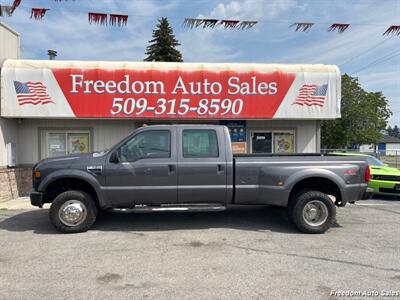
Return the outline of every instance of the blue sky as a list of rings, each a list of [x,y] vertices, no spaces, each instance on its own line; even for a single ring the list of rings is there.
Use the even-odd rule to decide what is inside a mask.
[[[400,25],[400,0],[336,0],[263,0],[222,1],[198,0],[74,0],[56,2],[52,0],[22,0],[22,4],[10,18],[2,18],[2,21],[9,25],[21,34],[21,58],[34,59],[47,59],[47,49],[56,49],[59,54],[57,59],[90,60],[143,60],[146,46],[158,18],[168,17],[176,35],[181,44],[180,49],[183,55],[184,61],[195,62],[321,63],[338,65],[343,73],[347,73],[358,77],[363,87],[369,91],[382,91],[389,100],[393,115],[389,123],[400,125],[400,36],[387,37],[381,35],[389,26],[395,24]],[[258,20],[258,24],[250,30],[198,29],[185,29],[182,25],[185,17],[209,17],[223,19]],[[129,15],[128,25],[123,28],[88,25],[87,12],[121,13]],[[295,22],[315,22],[314,26],[308,33],[296,32],[288,26]],[[29,19],[31,7],[51,8],[42,21]],[[350,28],[342,34],[326,31],[331,23],[351,23]],[[13,0],[0,0],[1,5],[10,5]]]

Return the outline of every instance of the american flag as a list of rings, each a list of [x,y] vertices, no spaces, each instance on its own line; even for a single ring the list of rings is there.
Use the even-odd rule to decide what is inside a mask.
[[[25,82],[25,83],[18,81],[14,81],[14,85],[18,100],[19,105],[31,104],[36,105],[41,104],[41,105],[50,103],[54,103],[50,97],[47,92],[46,86],[39,82]]]
[[[327,92],[328,84],[320,85],[320,86],[312,84],[305,84],[300,88],[299,93],[296,99],[293,104],[295,104],[303,106],[305,105],[310,106],[316,105],[321,107],[324,106],[326,96]]]

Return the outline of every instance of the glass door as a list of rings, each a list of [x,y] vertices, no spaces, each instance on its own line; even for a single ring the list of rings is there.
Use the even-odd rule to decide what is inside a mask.
[[[272,153],[272,132],[253,132],[251,135],[251,152],[254,153]]]

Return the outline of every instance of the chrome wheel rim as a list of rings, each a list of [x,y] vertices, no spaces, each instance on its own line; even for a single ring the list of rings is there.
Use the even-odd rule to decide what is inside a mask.
[[[59,210],[59,218],[62,223],[67,226],[74,227],[72,226],[77,226],[83,223],[86,218],[87,214],[87,210],[85,204],[78,200],[69,200],[62,205]]]
[[[328,209],[327,207],[322,201],[318,200],[312,200],[305,205],[303,209],[303,218],[305,222],[309,225],[314,227],[319,226],[325,223],[328,218]]]

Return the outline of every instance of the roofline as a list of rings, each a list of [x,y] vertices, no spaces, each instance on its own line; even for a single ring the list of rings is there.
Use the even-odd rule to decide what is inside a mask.
[[[9,26],[4,23],[5,22],[0,21],[0,25],[2,26],[18,37],[20,37],[20,34],[15,30]]]
[[[173,62],[146,62],[140,61],[136,62],[122,61],[84,61],[62,60],[21,60],[9,59],[4,62],[3,67],[14,68],[24,68],[31,69],[50,68],[71,69],[75,68],[80,69],[106,69],[113,70],[117,69],[148,70],[155,70],[166,71],[170,70],[193,71],[198,70],[223,71],[250,72],[254,71],[259,72],[273,72],[277,71],[288,72],[310,72],[335,73],[340,76],[339,68],[335,65],[311,64],[272,64],[250,63],[191,63],[185,62],[181,63]]]

